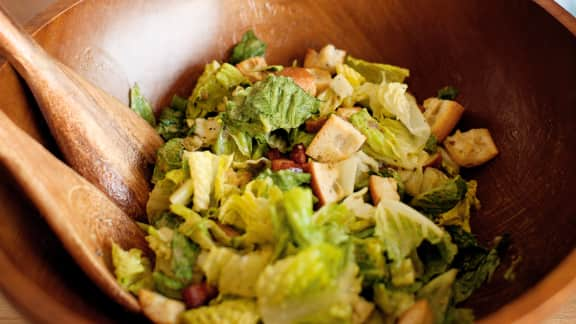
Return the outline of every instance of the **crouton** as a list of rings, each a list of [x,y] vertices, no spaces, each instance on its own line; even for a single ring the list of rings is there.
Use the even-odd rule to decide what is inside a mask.
[[[386,200],[386,199],[399,201],[400,197],[398,193],[398,186],[397,182],[394,178],[371,175],[369,179],[369,184],[370,194],[372,198],[374,205],[376,205],[382,200]]]
[[[415,303],[399,317],[397,324],[434,324],[434,315],[430,306],[427,300],[421,299]]]
[[[356,113],[360,112],[362,108],[358,107],[341,107],[336,110],[336,115],[337,115],[347,121],[348,121],[350,117]]]
[[[455,101],[449,100],[444,100],[436,98],[430,98],[424,101],[424,111],[423,115],[430,126],[432,132],[439,142],[443,141],[452,131],[460,119],[465,109],[460,104]]]
[[[304,68],[294,67],[287,67],[278,73],[278,75],[292,78],[296,84],[311,95],[316,97],[316,79],[313,74],[308,71],[308,70]]]
[[[177,323],[179,314],[186,310],[185,304],[179,301],[171,299],[157,293],[145,289],[141,289],[138,294],[139,302],[143,312],[147,317],[155,323],[162,324],[168,324]]]
[[[331,75],[329,71],[323,69],[313,68],[307,68],[308,72],[309,72],[314,76],[317,93],[320,93],[325,90],[329,87],[332,80],[332,79]]]
[[[323,69],[328,71],[332,74],[336,72],[336,66],[339,64],[343,64],[346,55],[346,51],[337,49],[331,44],[327,45],[318,52],[309,48],[305,56],[304,65],[305,68],[316,68]]]
[[[499,153],[497,148],[494,143],[489,131],[486,129],[472,129],[465,132],[456,131],[454,135],[447,137],[444,143],[444,147],[452,159],[459,165],[463,167],[472,167],[480,165],[492,159]]]
[[[311,184],[314,194],[318,197],[320,205],[323,205],[341,200],[344,196],[343,189],[338,182],[338,168],[333,164],[315,162],[311,162],[310,164]]]
[[[265,58],[261,57],[253,57],[245,60],[237,64],[236,67],[238,70],[252,82],[263,80],[267,75],[268,73],[264,71],[266,69],[267,65]]]
[[[344,160],[360,149],[366,138],[363,134],[342,118],[332,114],[331,116],[322,127],[313,139],[306,151],[307,155],[320,162],[336,162]]]

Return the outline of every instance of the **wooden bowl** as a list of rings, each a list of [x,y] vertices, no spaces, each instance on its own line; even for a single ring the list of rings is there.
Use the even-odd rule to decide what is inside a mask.
[[[573,129],[576,118],[576,38],[536,3],[530,1],[438,0],[433,4],[428,0],[401,1],[397,0],[357,1],[304,0],[300,1],[228,0],[187,1],[183,0],[87,0],[81,1],[61,0],[31,24],[28,29],[47,50],[93,82],[126,102],[129,87],[136,81],[156,107],[162,107],[174,92],[187,96],[204,64],[212,59],[225,59],[229,49],[250,26],[269,44],[268,62],[285,64],[302,57],[307,47],[318,48],[330,42],[358,57],[404,66],[411,69],[410,88],[422,100],[444,85],[453,85],[461,90],[460,100],[467,109],[461,128],[488,127],[502,153],[493,161],[466,174],[479,180],[483,209],[473,217],[473,226],[483,241],[506,232],[511,234],[514,246],[513,253],[522,255],[515,282],[507,282],[499,274],[468,303],[486,323],[528,322],[541,320],[557,305],[576,293],[576,217],[575,190],[576,133]],[[135,322],[144,320],[141,316],[127,313],[104,296],[77,267],[37,212],[3,168],[3,179],[0,189],[0,282],[2,290],[30,319],[40,322],[71,323],[96,322]],[[3,64],[0,68],[0,106],[14,121],[58,155],[57,150],[28,90],[9,66]],[[571,29],[576,31],[576,22],[551,2],[540,1]]]

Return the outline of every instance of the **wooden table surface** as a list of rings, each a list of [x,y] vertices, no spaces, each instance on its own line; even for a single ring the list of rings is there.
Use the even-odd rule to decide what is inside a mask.
[[[55,0],[0,0],[0,4],[4,7],[18,20],[23,24]],[[542,324],[571,324],[576,323],[576,296],[571,300],[567,300],[566,306]],[[21,316],[0,293],[0,324],[15,324],[28,323],[28,321]],[[570,9],[576,10],[576,0],[561,0],[560,3],[566,6]]]

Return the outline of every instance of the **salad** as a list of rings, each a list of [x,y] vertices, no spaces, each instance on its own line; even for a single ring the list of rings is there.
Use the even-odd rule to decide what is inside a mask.
[[[427,99],[420,106],[404,82],[410,71],[401,67],[364,61],[328,44],[319,51],[308,49],[302,67],[296,60],[291,66],[269,65],[265,60],[266,45],[249,30],[233,49],[228,62],[208,62],[188,100],[175,96],[171,104],[156,118],[137,86],[131,92],[131,107],[156,128],[166,142],[158,152],[147,209],[148,224],[142,224],[153,256],[136,249],[126,251],[113,245],[113,262],[117,279],[124,288],[138,296],[144,313],[156,323],[473,323],[473,310],[459,306],[492,276],[506,247],[506,238],[499,237],[488,247],[481,245],[470,230],[471,213],[480,207],[476,181],[463,179],[459,169],[481,165],[499,153],[487,129],[454,130],[465,109],[455,99],[458,91],[450,86],[440,90],[437,97]]]

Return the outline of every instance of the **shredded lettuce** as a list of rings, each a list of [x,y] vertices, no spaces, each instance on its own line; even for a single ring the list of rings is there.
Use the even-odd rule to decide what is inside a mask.
[[[360,291],[359,281],[356,277],[357,269],[346,251],[328,244],[323,243],[306,248],[295,255],[284,258],[271,265],[267,266],[259,277],[256,290],[259,308],[263,321],[267,323],[322,323],[349,322],[352,315],[352,303]]]
[[[232,299],[230,300],[226,300],[221,303],[209,306],[200,307],[186,311],[180,315],[180,323],[191,324],[236,323],[249,324],[255,324],[259,323],[259,316],[257,310],[256,303],[250,299]]]
[[[306,185],[310,183],[311,177],[309,173],[298,172],[290,170],[271,171],[270,169],[267,169],[259,175],[258,178],[270,178],[274,184],[284,191],[290,190],[295,187]]]
[[[413,169],[419,166],[423,163],[423,152],[420,144],[417,140],[400,121],[386,118],[379,122],[369,115],[368,110],[363,110],[351,116],[350,121],[357,129],[365,135],[367,139],[362,148],[365,153],[377,160],[385,162],[387,164],[407,169]]]
[[[200,117],[205,117],[207,113],[222,111],[224,108],[224,99],[229,96],[236,86],[246,82],[244,75],[232,65],[227,63],[221,64],[216,61],[213,61],[205,66],[205,70],[199,78],[195,87],[189,99],[186,114],[187,119],[194,119]]]
[[[410,204],[412,206],[426,214],[430,215],[434,215],[446,212],[453,208],[465,197],[467,190],[466,182],[459,176],[446,182],[440,186],[436,187],[424,192],[413,198]]]
[[[242,132],[252,136],[263,136],[277,129],[289,130],[298,127],[314,114],[318,113],[319,101],[297,86],[291,78],[280,76],[270,76],[265,80],[258,82],[236,97],[235,101],[229,101],[224,120],[225,125],[230,128],[232,132]]]
[[[149,259],[143,256],[141,250],[134,248],[126,251],[113,242],[112,247],[112,259],[114,267],[114,272],[118,282],[122,287],[133,293],[137,294],[140,289],[151,289],[153,285],[151,267]]]
[[[254,57],[261,56],[265,56],[267,45],[263,42],[256,36],[252,30],[249,30],[244,33],[240,42],[233,48],[231,58],[230,56],[229,62],[232,64],[236,64],[249,58]]]
[[[258,278],[260,274],[268,264],[272,255],[272,249],[269,247],[245,254],[239,254],[236,250],[223,247],[217,247],[200,255],[198,263],[200,267],[206,276],[208,284],[216,286],[221,294],[248,297],[256,297],[255,289]]]
[[[423,148],[430,137],[431,132],[430,128],[418,106],[416,101],[413,96],[407,93],[407,85],[402,83],[388,83],[384,81],[380,84],[366,83],[356,90],[356,96],[364,96],[368,98],[368,103],[375,119],[379,121],[382,121],[388,118],[394,118],[400,120],[414,137],[416,144],[419,148]]]
[[[424,239],[433,244],[439,243],[442,239],[444,232],[430,220],[409,206],[401,202],[392,200],[382,200],[377,207],[375,215],[376,221],[376,227],[375,234],[382,242],[389,258],[394,261],[398,261],[402,260],[406,257],[421,244]]]
[[[146,98],[141,93],[139,85],[135,84],[130,90],[130,108],[146,121],[153,127],[157,126],[156,125],[156,119],[152,108],[150,104]]]
[[[152,183],[156,183],[160,180],[162,180],[167,172],[171,170],[178,169],[182,167],[182,155],[184,151],[184,140],[180,138],[174,138],[165,143],[158,151],[154,170],[152,179]]]
[[[407,69],[391,65],[378,63],[373,63],[358,59],[348,55],[345,63],[361,74],[366,80],[368,82],[379,84],[383,81],[392,82],[397,82],[402,83],[410,75],[410,71]]]

